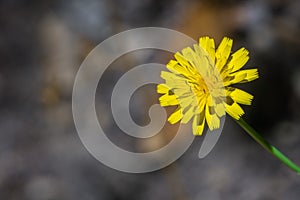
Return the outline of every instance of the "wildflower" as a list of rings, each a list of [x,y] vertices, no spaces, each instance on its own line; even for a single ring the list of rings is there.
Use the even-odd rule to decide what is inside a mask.
[[[266,150],[281,161],[285,165],[300,175],[300,167],[269,143],[257,132],[240,117],[245,113],[239,104],[250,105],[253,98],[252,95],[233,86],[234,84],[249,82],[258,78],[258,74],[257,69],[252,69],[240,70],[247,62],[249,58],[249,52],[243,47],[231,55],[231,50],[233,41],[225,36],[216,51],[214,40],[208,37],[200,37],[199,44],[195,44],[193,49],[189,47],[183,49],[181,54],[178,52],[174,55],[175,59],[170,61],[166,66],[170,72],[164,71],[161,72],[161,76],[166,82],[157,86],[157,92],[163,94],[159,99],[161,106],[178,106],[174,113],[169,116],[168,121],[173,124],[181,120],[181,123],[186,123],[193,119],[193,134],[197,135],[201,135],[206,121],[210,130],[216,129],[220,127],[220,118],[227,113],[257,142]]]
[[[201,135],[203,131],[206,122],[211,131],[220,127],[220,118],[227,113],[232,117],[237,120],[245,113],[239,104],[250,105],[253,98],[252,95],[233,86],[234,84],[249,82],[258,78],[258,73],[257,69],[252,69],[240,70],[247,62],[249,58],[249,52],[243,47],[231,55],[231,51],[233,40],[226,37],[222,40],[219,46],[216,50],[214,40],[208,37],[200,37],[199,44],[195,44],[193,49],[189,47],[183,49],[182,54],[178,52],[174,54],[175,60],[170,61],[166,66],[169,71],[162,71],[161,76],[166,82],[157,86],[157,92],[163,94],[159,99],[161,106],[177,106],[177,109],[170,116],[168,120],[171,124],[178,123],[181,119],[181,123],[187,123],[192,119],[193,135]]]

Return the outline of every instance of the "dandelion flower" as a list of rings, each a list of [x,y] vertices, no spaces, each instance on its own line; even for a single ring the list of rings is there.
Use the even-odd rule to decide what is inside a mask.
[[[181,53],[178,52],[174,54],[175,59],[170,61],[166,66],[169,71],[162,71],[161,76],[166,82],[157,86],[157,92],[162,95],[159,99],[161,106],[177,106],[177,109],[169,116],[168,121],[172,124],[179,122],[183,123],[187,123],[192,120],[193,135],[201,135],[206,123],[211,131],[220,127],[220,118],[227,113],[232,117],[237,120],[245,113],[239,104],[250,105],[253,98],[251,94],[234,87],[235,84],[249,82],[258,78],[258,73],[257,69],[241,69],[249,59],[249,52],[243,47],[231,55],[231,51],[233,40],[226,37],[222,40],[218,48],[215,51],[215,44],[213,39],[208,37],[200,37],[199,44],[195,44],[193,49],[189,47],[183,49]]]
[[[176,60],[172,60],[166,65],[169,72],[165,71],[161,71],[161,76],[166,82],[157,86],[157,92],[162,95],[159,99],[161,106],[177,106],[177,109],[169,116],[168,121],[172,124],[182,121],[180,123],[187,123],[192,120],[193,135],[201,135],[206,122],[211,131],[220,127],[220,118],[227,113],[259,144],[288,167],[300,175],[300,167],[293,162],[276,148],[269,143],[257,132],[240,117],[245,113],[239,104],[250,105],[253,98],[252,95],[235,87],[235,84],[249,82],[258,78],[258,73],[257,69],[250,69],[242,70],[242,68],[247,62],[249,58],[249,52],[243,47],[231,55],[231,51],[233,40],[226,37],[222,40],[219,46],[216,50],[214,40],[208,37],[200,37],[199,44],[195,44],[193,49],[189,47],[183,49],[181,53],[177,52],[174,56]]]

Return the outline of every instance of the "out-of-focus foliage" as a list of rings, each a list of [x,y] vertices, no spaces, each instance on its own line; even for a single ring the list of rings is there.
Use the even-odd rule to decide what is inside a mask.
[[[1,0],[0,5],[0,114],[0,199],[46,200],[51,199],[103,199],[107,200],[130,199],[298,199],[300,195],[300,183],[299,178],[255,143],[236,125],[230,120],[227,121],[220,140],[211,154],[201,161],[196,157],[202,139],[198,138],[182,158],[171,166],[157,172],[141,175],[124,174],[103,166],[85,150],[76,133],[71,112],[71,98],[74,79],[79,66],[89,51],[106,38],[121,31],[140,26],[158,26],[170,28],[180,31],[196,39],[201,36],[208,35],[215,38],[218,43],[223,36],[234,38],[233,51],[243,46],[250,50],[250,61],[246,66],[258,68],[261,78],[253,84],[241,87],[255,95],[253,106],[246,111],[248,121],[276,146],[299,163],[300,151],[299,145],[300,139],[300,63],[299,16],[300,2],[291,0],[283,1],[275,0],[231,1],[227,4],[222,1],[141,0],[137,1],[122,0],[50,1]],[[159,136],[141,144],[133,139],[122,134],[113,121],[109,107],[109,100],[113,86],[123,73],[138,64],[155,61],[166,62],[171,56],[163,52],[153,51],[136,52],[142,60],[124,56],[121,62],[116,62],[106,71],[97,95],[97,109],[100,121],[110,134],[112,140],[129,149],[135,144],[134,148],[144,151],[159,146],[161,141],[172,136],[172,128],[168,128]],[[132,100],[137,106],[131,106],[133,118],[140,123],[147,123],[146,107],[158,98],[140,89]],[[151,94],[155,94],[155,87],[144,88]]]

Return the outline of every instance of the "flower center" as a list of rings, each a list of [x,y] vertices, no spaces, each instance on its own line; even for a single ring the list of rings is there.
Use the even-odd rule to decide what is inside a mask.
[[[198,76],[195,82],[190,82],[190,86],[193,92],[197,98],[199,103],[203,98],[207,98],[210,96],[217,99],[222,99],[224,96],[224,88],[223,84],[220,84],[220,82],[216,76],[212,75],[211,76],[203,78],[202,76]]]

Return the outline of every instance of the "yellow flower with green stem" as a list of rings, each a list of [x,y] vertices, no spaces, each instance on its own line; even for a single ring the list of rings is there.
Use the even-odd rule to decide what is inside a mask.
[[[157,86],[157,92],[163,95],[159,99],[161,106],[177,106],[177,109],[169,116],[168,121],[172,124],[179,122],[183,123],[187,123],[192,120],[193,135],[201,135],[204,129],[206,123],[211,131],[220,127],[220,118],[227,113],[241,125],[253,138],[267,150],[296,172],[300,173],[300,168],[291,161],[275,148],[267,142],[240,117],[245,113],[240,105],[250,105],[254,96],[236,87],[236,84],[249,82],[258,78],[258,73],[257,69],[242,69],[249,59],[249,53],[244,47],[231,54],[233,42],[234,40],[224,37],[219,46],[215,49],[215,43],[213,39],[208,37],[200,37],[199,44],[195,44],[193,49],[189,47],[183,49],[181,53],[178,52],[174,55],[175,59],[170,61],[166,66],[169,71],[162,71],[161,76],[166,82]]]

